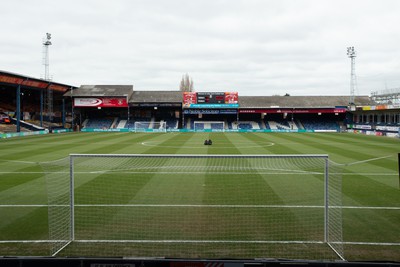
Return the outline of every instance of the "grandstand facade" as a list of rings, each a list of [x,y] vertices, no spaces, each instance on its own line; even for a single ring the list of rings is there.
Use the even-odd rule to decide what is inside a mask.
[[[8,115],[11,121],[10,125],[0,124],[0,132],[22,132],[27,133],[31,132],[44,131],[45,129],[62,128],[67,127],[67,114],[68,108],[65,102],[64,93],[76,87],[64,84],[35,78],[10,72],[0,71],[0,112]],[[46,102],[49,90],[52,92],[52,105],[51,110]]]
[[[260,132],[283,131],[340,131],[345,130],[352,117],[348,113],[348,96],[239,96],[235,105],[213,103],[204,105],[198,104],[190,105],[184,104],[184,93],[180,91],[135,91],[132,86],[110,85],[85,85],[67,92],[64,96],[73,102],[73,110],[76,126],[83,131],[133,131],[137,122],[148,122],[149,131],[153,130],[152,125],[165,125],[167,131],[245,131]],[[356,105],[361,106],[370,104],[371,99],[367,96],[356,97]],[[227,92],[209,92],[210,96],[217,94],[223,94]],[[112,102],[115,104],[104,105],[105,101]]]
[[[399,136],[400,118],[400,104],[379,105],[372,96],[355,96],[354,106],[349,107],[348,96],[243,96],[233,92],[197,92],[186,93],[179,91],[143,91],[135,90],[132,85],[83,85],[78,87],[32,78],[26,76],[0,71],[0,111],[9,115],[12,120],[9,126],[1,125],[0,132],[73,131],[137,131],[139,123],[142,130],[151,132],[158,131],[195,131],[272,132],[278,131],[293,132],[329,132],[350,131],[358,133],[394,136]],[[46,111],[45,100],[47,89],[52,89],[54,97],[54,108],[51,115]],[[228,96],[235,100],[229,103],[223,98]],[[198,102],[193,103],[186,100],[193,98]]]

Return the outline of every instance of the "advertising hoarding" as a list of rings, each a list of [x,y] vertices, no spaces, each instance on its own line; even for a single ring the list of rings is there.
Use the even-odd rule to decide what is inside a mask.
[[[102,98],[93,97],[91,98],[74,98],[74,107],[102,107],[106,108],[117,107],[128,107],[127,99],[122,97]]]

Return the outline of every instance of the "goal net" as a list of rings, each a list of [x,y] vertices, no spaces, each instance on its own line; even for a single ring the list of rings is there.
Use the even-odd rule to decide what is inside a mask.
[[[194,131],[209,131],[224,132],[225,126],[225,125],[224,121],[195,121],[194,124]]]
[[[164,121],[157,122],[153,122],[145,121],[147,122],[137,121],[134,124],[134,128],[135,132],[166,132],[166,122]]]
[[[168,155],[72,154],[69,160],[54,166],[50,163],[45,167],[49,193],[49,220],[50,238],[53,242],[52,255],[69,256],[113,256],[136,257],[197,258],[275,258],[323,260],[344,259],[342,242],[341,183],[340,169],[324,155]]]

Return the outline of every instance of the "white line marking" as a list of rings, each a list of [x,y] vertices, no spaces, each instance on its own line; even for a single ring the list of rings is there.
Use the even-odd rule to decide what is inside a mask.
[[[0,204],[0,208],[20,208],[37,207],[47,207],[50,205],[44,204],[2,204],[1,206]],[[53,205],[51,206],[59,206],[61,205]],[[65,205],[66,207],[67,206],[69,205]],[[64,206],[64,205],[62,205],[60,206],[63,206]]]
[[[6,171],[4,172],[0,172],[0,174],[35,174],[40,173],[38,174],[42,174],[45,173],[40,171],[24,172],[18,172]]]
[[[374,161],[387,158],[392,157],[392,155],[387,155],[389,156],[385,156],[374,158],[369,159],[360,161],[351,162],[351,163],[340,164],[338,165],[349,166],[359,164],[365,163],[367,162]]]
[[[170,172],[148,171],[145,170],[141,171],[135,171],[113,170],[104,170],[102,171],[81,171],[83,172],[76,171],[75,174],[96,174],[111,173],[132,174],[143,173],[150,174],[154,174],[158,173],[163,174],[176,174],[180,173],[197,174],[204,174],[204,171],[199,172],[184,170],[177,172]],[[314,174],[321,175],[324,173],[316,172],[310,172],[298,170],[287,170],[287,169],[280,172],[248,172],[244,171],[238,172],[225,172],[213,173],[213,175],[224,174],[250,174],[254,173],[261,174],[268,174],[275,175],[279,174],[283,175],[290,174],[297,174],[295,175],[303,174],[307,175],[308,174]],[[333,174],[337,174],[345,176],[398,176],[398,172],[390,173],[332,173]],[[37,174],[52,173],[69,174],[69,171],[61,172],[54,172],[32,171],[26,171],[28,172],[20,171],[0,171],[0,174]],[[184,167],[190,169],[190,166]],[[198,166],[195,168],[204,168]],[[215,168],[219,168],[216,165]],[[154,167],[148,169],[154,169]],[[252,170],[257,170],[256,168]]]
[[[400,207],[381,207],[377,206],[371,207],[353,206],[342,206],[343,209],[362,209],[379,210],[400,210]],[[337,207],[338,206],[334,206],[333,208]]]
[[[10,160],[0,159],[0,161],[12,163],[33,164],[51,163],[63,160],[68,157],[63,157],[65,158],[55,159],[57,160],[38,162],[28,161]],[[365,160],[357,161],[349,163],[337,163],[338,165],[347,166],[355,165],[377,160],[388,158],[392,157],[394,155],[387,155],[389,156],[384,156]],[[271,142],[261,142],[265,144],[263,144],[255,146],[246,146],[246,148],[262,147],[275,145],[275,143]],[[156,145],[152,145],[147,143],[155,142],[159,142],[157,141],[150,141],[148,142],[142,142],[141,144],[146,146],[158,146]],[[182,147],[185,148],[195,148],[204,147],[202,146],[197,146],[193,147]],[[165,147],[173,147],[175,148],[177,146],[162,146]],[[230,147],[219,147],[222,148],[232,148]],[[181,146],[178,147],[182,148]]]
[[[324,244],[323,241],[274,241],[252,240],[248,241],[236,240],[75,240],[72,242],[89,243],[242,243],[265,244]],[[382,246],[400,246],[400,242],[359,242],[346,241],[342,242],[330,242],[334,244],[355,245],[359,245]],[[42,243],[65,242],[70,242],[70,240],[0,240],[0,244],[19,243]]]
[[[322,208],[326,206],[320,205],[225,205],[213,205],[191,204],[76,204],[75,207],[168,207],[201,208]],[[33,204],[0,204],[0,208],[13,208],[36,207],[70,207],[70,204],[62,205]],[[375,210],[400,210],[400,207],[391,207],[369,206],[330,206],[330,208],[354,209]]]
[[[71,240],[65,244],[54,253],[52,254],[53,258],[55,256],[66,247],[73,241]]]
[[[376,242],[341,242],[345,245],[364,245],[381,246],[400,246],[400,242],[392,242],[394,243],[388,242],[380,242],[382,243]]]
[[[0,244],[15,243],[43,243],[60,242],[67,242],[70,240],[0,240]]]
[[[249,143],[250,142],[235,142],[235,144],[225,141],[219,141],[214,143],[223,144],[232,144],[229,146],[216,146],[219,148],[256,148],[274,146],[275,144],[276,143],[264,141],[266,142],[259,142],[254,144],[253,142]],[[205,147],[203,143],[203,141],[199,141],[199,145],[195,146],[182,146],[180,143],[174,146],[175,145],[170,145],[172,143],[168,142],[167,142],[169,145],[163,145],[161,144],[165,141],[149,141],[145,142],[141,142],[140,144],[144,146],[156,147],[173,148],[189,149]]]
[[[235,243],[254,244],[324,244],[324,241],[313,241],[291,240],[286,241],[262,240],[207,240],[74,240],[75,242],[84,243],[232,243],[237,244]]]
[[[82,172],[76,171],[75,174],[104,174],[108,173],[119,174],[172,174],[170,175],[179,174],[199,174],[203,175],[205,174],[220,175],[224,175],[228,174],[232,175],[255,174],[259,174],[282,175],[290,175],[288,174],[297,175],[310,175],[312,174],[321,175],[324,173],[316,172],[310,172],[299,170],[282,170],[282,172],[264,172],[256,171],[252,172],[244,171],[239,171],[231,172],[233,171],[223,172],[209,173],[205,173],[205,171],[197,171],[199,172],[194,171],[186,170],[170,172],[171,171],[149,171],[145,170],[141,171],[131,171],[109,170],[105,170],[103,171],[90,171]],[[0,172],[0,174],[36,174],[38,173],[69,174],[69,172]],[[195,167],[198,168],[200,167]],[[280,170],[275,170],[278,171]]]
[[[37,164],[40,162],[25,161],[12,160],[8,160],[0,159],[0,161],[11,163],[15,163],[30,164]]]

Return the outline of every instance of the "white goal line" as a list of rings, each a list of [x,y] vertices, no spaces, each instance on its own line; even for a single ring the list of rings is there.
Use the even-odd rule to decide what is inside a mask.
[[[327,243],[323,241],[318,241],[286,240],[280,240],[276,241],[270,240],[81,240],[77,239],[79,240],[74,240],[74,242],[83,243],[206,243],[213,244],[220,243],[227,244],[225,243],[238,244],[323,244]]]
[[[282,172],[274,173],[270,172],[266,173],[262,172],[237,172],[233,173],[231,172],[223,173],[221,172],[217,173],[213,173],[213,175],[216,174],[252,174],[250,173],[257,174],[266,174],[277,175],[282,174],[280,175],[294,174],[298,175],[303,174],[301,175],[317,174],[319,175],[323,173],[315,172],[306,172],[302,171],[304,172],[288,172],[286,173]],[[331,174],[347,176],[396,176],[397,178],[398,174],[396,173],[336,173],[332,172]],[[189,171],[191,172],[184,171],[180,172],[118,172],[121,173],[127,174],[142,173],[153,174],[151,173],[169,174],[186,173],[193,174],[200,173],[204,174],[204,172],[197,172]],[[0,174],[32,174],[45,173],[40,171],[34,172],[36,171],[30,172],[4,172],[0,171]],[[76,172],[74,173],[81,174],[92,174],[113,172],[115,171],[89,171],[87,172]],[[46,172],[49,173],[69,174],[69,172]]]
[[[85,243],[170,243],[232,243],[236,243],[259,244],[324,244],[327,242],[319,241],[298,241],[294,240],[290,241],[274,241],[252,240],[245,241],[243,240],[75,240],[72,242]],[[346,241],[342,242],[328,242],[332,244],[357,245],[382,246],[400,246],[400,242],[359,242]],[[0,240],[0,244],[27,243],[25,244],[31,243],[35,244],[46,243],[62,243],[71,242],[71,240]]]
[[[204,172],[185,171],[179,172],[156,172],[158,171],[151,172],[135,171],[137,172],[131,171],[118,171],[120,172],[109,170],[111,171],[97,171],[77,172],[74,173],[78,174],[103,174],[110,173],[133,174],[191,174],[204,174]],[[295,171],[283,172],[284,170],[281,172],[234,172],[236,173],[230,172],[224,172],[212,173],[212,175],[217,175],[236,174],[240,175],[245,174],[258,174],[281,175],[321,175],[324,173],[314,172]],[[342,173],[330,172],[334,175],[351,176],[390,176],[398,176],[398,173]],[[69,172],[45,172],[39,171],[23,172],[1,171],[0,170],[0,174],[40,174],[44,173],[63,174],[69,174]]]
[[[200,208],[326,208],[322,205],[230,205],[226,204],[220,205],[218,204],[214,205],[192,204],[75,204],[74,207],[177,207]],[[329,206],[329,208],[355,209],[370,210],[400,210],[400,207],[390,207],[368,206]],[[70,205],[58,205],[36,204],[0,204],[0,208],[37,207],[70,207]]]

